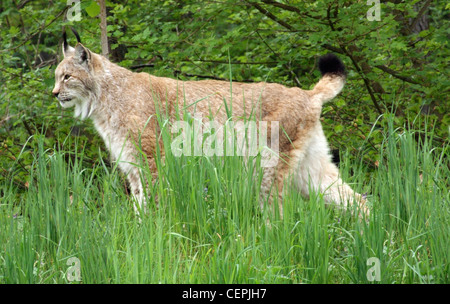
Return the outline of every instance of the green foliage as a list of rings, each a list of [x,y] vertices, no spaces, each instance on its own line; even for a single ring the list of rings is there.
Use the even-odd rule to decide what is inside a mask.
[[[440,198],[448,203],[448,195],[431,196],[445,174],[423,170],[432,166],[426,153],[442,155],[438,163],[447,168],[450,117],[449,88],[449,5],[442,1],[382,1],[380,21],[368,21],[366,1],[248,1],[134,0],[124,1],[106,0],[108,15],[108,34],[111,51],[110,59],[124,67],[157,75],[186,79],[212,78],[237,81],[269,81],[307,89],[312,87],[320,77],[316,67],[318,57],[328,52],[336,52],[347,66],[348,80],[343,92],[332,102],[324,106],[322,121],[331,146],[340,150],[346,160],[364,167],[361,177],[376,192],[384,204],[388,200],[415,202],[422,199],[433,205]],[[63,111],[52,96],[54,70],[61,57],[61,30],[63,26],[74,26],[81,35],[83,43],[95,52],[101,53],[99,7],[94,0],[81,1],[81,22],[66,21],[67,1],[21,1],[5,0],[0,3],[0,200],[0,206],[7,202],[12,211],[27,200],[42,203],[38,198],[30,198],[30,191],[35,195],[37,176],[43,175],[36,164],[39,153],[50,157],[53,153],[68,165],[75,160],[82,159],[77,172],[90,172],[108,160],[102,143],[89,121],[83,122],[73,119],[71,110]],[[368,227],[370,231],[388,227],[393,234],[386,238],[400,240],[405,248],[412,248],[415,254],[390,252],[393,256],[383,264],[394,273],[399,271],[396,265],[403,259],[407,261],[404,272],[411,274],[406,281],[434,281],[414,275],[423,269],[441,283],[449,280],[440,270],[447,260],[438,243],[448,241],[448,230],[436,224],[440,220],[448,224],[448,214],[427,213],[428,218],[418,216],[414,207],[398,203],[395,210],[383,210],[394,215],[396,220],[387,217],[388,226]],[[336,248],[342,256],[334,256],[336,267],[348,269],[350,281],[359,282],[366,273],[354,274],[359,261],[348,261],[342,258],[349,254],[367,256],[370,250],[384,251],[385,244],[369,243],[355,234],[353,240],[366,245],[349,252],[345,244]],[[342,280],[329,275],[327,268],[307,250],[311,244],[306,244],[295,257],[307,260],[312,268],[321,268],[315,279],[313,273],[302,273],[308,282]],[[262,281],[278,282],[299,272],[294,266],[267,265],[256,271],[265,272]],[[184,233],[179,229],[154,246],[165,246],[167,240],[179,239],[175,246],[188,257],[192,253],[187,245],[196,236],[189,234],[189,240],[178,237]],[[423,176],[424,184],[417,185],[417,180],[409,180],[402,184],[395,184],[392,168],[406,170],[402,174],[409,177]],[[408,234],[412,231],[428,236],[426,228],[419,222],[433,225],[428,247],[420,247],[419,238]],[[208,261],[208,249],[199,257],[216,265],[227,256],[221,244],[215,249],[216,255]],[[116,269],[107,269],[112,273],[125,275],[121,256],[112,256]],[[126,218],[121,225],[116,227],[128,242],[140,242],[128,236],[135,230],[126,230]],[[336,233],[342,233],[331,240],[338,244],[349,235],[338,227],[326,226]],[[305,225],[299,235],[312,233],[325,240],[316,227]],[[268,255],[259,258],[267,260],[278,248],[267,249],[259,242],[256,249]],[[23,239],[27,255],[34,257],[33,246],[35,239]],[[196,270],[194,260],[175,261],[181,266]],[[112,188],[122,182],[108,180],[103,184],[112,196]],[[114,242],[114,239],[102,239],[100,228],[90,241]],[[51,263],[68,257],[53,251]],[[87,200],[90,189],[86,190],[84,202],[93,208],[97,200]],[[420,258],[438,257],[432,267]],[[131,245],[127,243],[118,248],[109,247],[104,255]],[[428,192],[419,194],[413,192],[415,187],[425,187]],[[423,154],[404,154],[415,146]],[[24,281],[22,275],[30,272],[15,272],[18,281]],[[24,255],[24,262],[28,270],[34,267]],[[98,189],[93,189],[93,197],[102,196]],[[230,276],[215,281],[226,282],[234,277]],[[283,226],[285,235],[294,227]],[[154,227],[146,227],[153,232],[164,233]],[[180,183],[186,190],[195,185]],[[54,217],[47,209],[44,213],[50,219]],[[406,158],[395,161],[391,155]],[[63,163],[48,162],[60,168]],[[320,228],[327,225],[321,217]],[[10,250],[20,250],[12,243]],[[92,221],[83,215],[79,220]],[[70,43],[75,43],[74,37],[69,35]],[[99,281],[108,282],[108,278],[102,277]],[[413,27],[420,23],[420,31]],[[11,230],[13,236],[20,232]],[[301,281],[297,276],[292,282]],[[44,277],[43,282],[53,281]]]

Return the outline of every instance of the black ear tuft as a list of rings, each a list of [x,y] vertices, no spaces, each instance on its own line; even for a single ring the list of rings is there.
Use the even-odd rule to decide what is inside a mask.
[[[64,29],[63,32],[63,49],[65,53],[67,51],[69,46],[67,42],[67,35]]]
[[[323,76],[327,74],[333,74],[345,77],[346,75],[346,71],[345,66],[341,60],[334,54],[330,53],[320,57],[318,66],[320,71],[322,75]]]
[[[72,27],[71,28],[72,31],[76,37],[78,43],[81,43],[81,39],[80,36],[76,30]]]

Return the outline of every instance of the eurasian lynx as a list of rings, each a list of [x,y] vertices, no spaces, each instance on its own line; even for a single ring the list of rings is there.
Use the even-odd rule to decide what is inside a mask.
[[[157,173],[154,157],[157,144],[159,128],[155,115],[157,105],[166,110],[170,119],[174,120],[180,104],[191,104],[195,103],[195,107],[186,107],[190,113],[198,112],[209,118],[212,112],[216,121],[223,124],[227,119],[227,111],[223,101],[232,101],[233,120],[248,116],[252,109],[258,109],[261,121],[278,122],[280,126],[278,155],[281,159],[274,168],[265,168],[261,192],[268,197],[272,196],[271,185],[275,185],[280,196],[279,201],[281,211],[283,180],[291,175],[295,186],[304,196],[308,196],[311,189],[322,192],[327,203],[334,203],[345,208],[356,202],[363,213],[368,213],[364,197],[354,191],[340,179],[337,167],[332,163],[327,142],[323,132],[320,120],[322,105],[332,99],[342,90],[345,80],[345,66],[333,53],[320,57],[319,66],[322,77],[312,90],[305,90],[295,87],[290,88],[274,83],[233,83],[230,90],[230,82],[213,80],[195,81],[184,81],[150,75],[146,73],[134,73],[111,62],[102,56],[91,51],[81,44],[77,34],[78,44],[74,47],[69,46],[64,35],[63,53],[64,57],[56,69],[54,93],[63,108],[75,107],[75,116],[82,119],[91,118],[97,130],[102,137],[114,160],[120,160],[119,166],[127,176],[131,188],[140,208],[145,208],[146,201],[138,167],[131,164],[136,163],[137,151],[134,143],[140,138],[143,152],[147,155],[149,165],[155,177]]]

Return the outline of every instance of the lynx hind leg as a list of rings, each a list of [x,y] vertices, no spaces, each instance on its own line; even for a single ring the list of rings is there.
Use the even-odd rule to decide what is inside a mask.
[[[369,210],[366,205],[366,201],[364,197],[355,191],[339,177],[339,171],[335,164],[332,163],[327,142],[324,134],[321,125],[317,124],[309,143],[302,160],[297,164],[294,175],[294,182],[304,196],[308,197],[311,190],[319,192],[323,194],[324,199],[327,204],[333,204],[346,210],[353,210],[354,205],[357,204],[357,208],[360,215],[364,214],[369,216]]]
[[[259,197],[260,207],[263,211],[265,206],[270,208],[272,211],[276,211],[276,208],[273,203],[276,198],[278,199],[278,210],[281,218],[283,217],[282,196],[282,190],[278,186],[277,179],[278,174],[277,173],[277,167],[271,167],[267,168],[264,168],[261,186]]]

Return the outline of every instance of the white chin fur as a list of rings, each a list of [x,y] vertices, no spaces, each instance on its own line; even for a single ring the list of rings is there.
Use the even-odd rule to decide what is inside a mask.
[[[61,102],[61,101],[59,102],[62,107],[65,108],[70,108],[74,106],[76,102],[73,100],[72,100],[65,102]]]
[[[84,100],[80,103],[75,104],[75,108],[74,117],[78,117],[82,120],[83,120],[91,116],[92,113],[94,108],[93,109],[92,104],[90,100]]]

